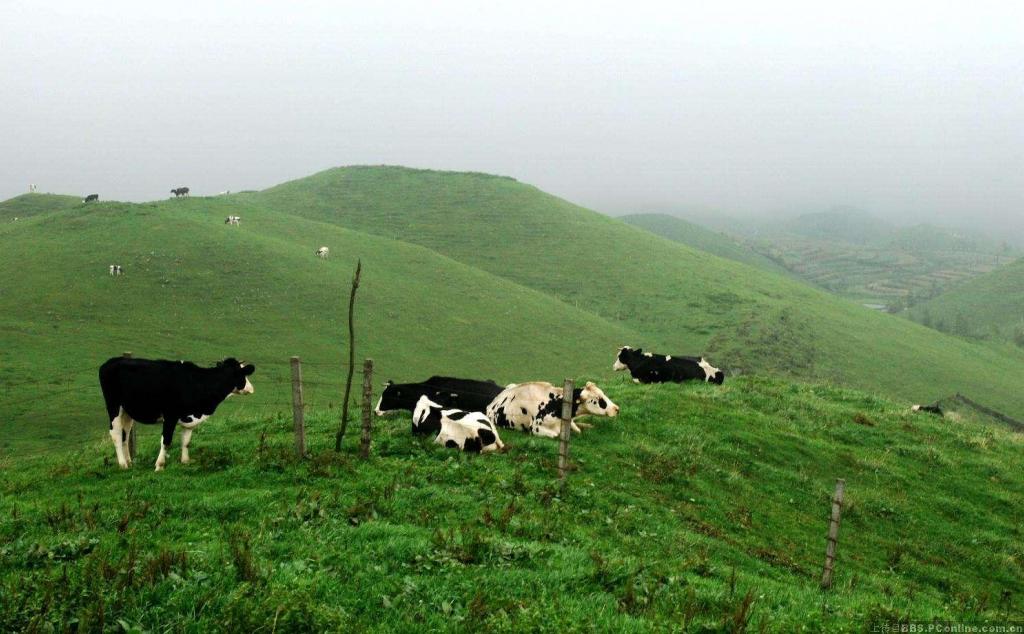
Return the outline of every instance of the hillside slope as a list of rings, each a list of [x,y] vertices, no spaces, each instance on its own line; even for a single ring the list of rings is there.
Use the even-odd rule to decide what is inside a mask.
[[[1019,338],[1024,343],[1024,324],[1024,258],[989,273],[963,283],[929,301],[915,306],[910,312],[911,318],[921,323],[963,335],[1008,340]]]
[[[961,390],[1011,413],[1024,413],[1024,396],[1015,379],[1024,369],[1024,353],[1006,348],[981,347],[887,315],[875,313],[804,284],[678,244],[575,205],[508,178],[471,173],[455,173],[392,167],[354,167],[329,170],[243,197],[253,204],[423,246],[459,261],[551,295],[642,334],[634,344],[678,354],[705,352],[725,368],[828,378],[923,402]]]
[[[606,387],[623,412],[572,439],[573,470],[563,491],[555,480],[556,442],[505,431],[507,454],[462,455],[410,435],[408,418],[377,422],[371,459],[327,450],[335,417],[316,411],[310,420],[313,458],[299,462],[294,457],[288,420],[229,415],[205,424],[193,437],[193,465],[172,462],[163,473],[152,472],[153,445],[130,472],[109,465],[110,443],[100,440],[43,459],[0,459],[0,597],[0,631],[96,631],[117,628],[153,631],[677,631],[862,632],[869,623],[1017,621],[1024,617],[1024,554],[1021,537],[1024,502],[1023,437],[972,421],[910,414],[905,406],[852,390],[745,377],[723,385],[635,386],[622,379]],[[818,589],[835,478],[847,481],[833,589]]]
[[[765,256],[752,250],[725,234],[707,229],[699,225],[677,217],[665,214],[649,213],[651,214],[635,214],[618,217],[623,222],[651,232],[662,237],[717,256],[746,264],[775,273],[787,273],[786,269]]]
[[[4,201],[0,201],[0,221],[12,221],[16,218],[20,220],[40,214],[63,210],[82,204],[82,199],[75,196],[30,193],[21,195]]]
[[[0,447],[79,442],[80,438],[102,436],[107,426],[95,369],[108,357],[130,350],[138,357],[186,359],[207,363],[232,355],[258,364],[255,396],[224,405],[229,409],[273,406],[273,411],[288,411],[288,357],[299,354],[306,362],[307,401],[324,406],[340,401],[343,350],[347,351],[346,313],[349,284],[358,257],[365,267],[357,303],[357,358],[375,358],[378,379],[415,380],[439,372],[505,381],[539,379],[560,380],[584,369],[609,365],[616,346],[639,335],[551,298],[416,246],[244,205],[236,200],[195,198],[151,204],[102,203],[83,205],[0,226],[0,269],[17,273],[0,278],[0,385],[7,395],[0,404]],[[320,261],[313,253],[319,244],[331,245],[331,258]],[[226,227],[222,219],[230,213],[243,216],[241,227]],[[106,270],[110,263],[122,264],[126,274],[114,279]]]

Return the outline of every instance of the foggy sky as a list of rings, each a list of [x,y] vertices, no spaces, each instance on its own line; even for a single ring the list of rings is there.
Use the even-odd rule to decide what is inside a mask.
[[[0,200],[22,193],[34,182],[42,192],[100,194],[103,199],[148,200],[166,197],[171,186],[188,185],[198,194],[264,187],[338,165],[382,163],[505,174],[601,212],[622,213],[652,209],[713,209],[736,215],[815,210],[850,204],[896,220],[1018,221],[1024,211],[1024,17],[1014,3],[773,3],[507,3],[501,8],[483,8],[487,3],[324,3],[176,2],[149,7],[137,2],[0,2]]]

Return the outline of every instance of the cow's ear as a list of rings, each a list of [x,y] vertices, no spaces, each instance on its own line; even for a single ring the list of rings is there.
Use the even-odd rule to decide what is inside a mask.
[[[249,365],[242,366],[242,370],[243,374],[247,376],[253,374],[255,370],[255,366],[251,364]]]

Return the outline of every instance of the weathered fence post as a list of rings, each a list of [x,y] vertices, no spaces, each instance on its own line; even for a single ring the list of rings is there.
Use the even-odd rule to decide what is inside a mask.
[[[297,356],[291,356],[291,363],[293,417],[295,437],[295,443],[297,455],[301,458],[306,455],[307,450],[304,421],[304,408],[301,373],[300,358]]]
[[[349,412],[348,407],[354,369],[354,307],[356,292],[360,284],[361,270],[361,259],[358,259],[355,273],[351,284],[348,319],[349,349],[348,370],[342,408],[341,422],[335,438],[335,451],[340,452],[344,436],[347,430]]]
[[[136,456],[137,444],[136,428],[134,422],[128,434],[128,452],[130,461],[134,462]],[[132,352],[128,351],[123,352],[123,358],[132,358]]]
[[[839,528],[840,524],[841,510],[843,502],[845,483],[844,479],[837,479],[835,491],[832,502],[832,507],[827,540],[826,557],[821,582],[821,587],[826,589],[831,587],[834,568]]]
[[[565,486],[568,465],[571,431],[574,383],[572,379],[565,379],[563,390],[563,400],[561,418],[558,464],[558,471],[562,486]]]
[[[363,371],[362,417],[361,457],[365,459],[369,457],[371,440],[371,432],[372,418],[371,414],[372,402],[372,386],[373,360],[368,358],[364,360]]]

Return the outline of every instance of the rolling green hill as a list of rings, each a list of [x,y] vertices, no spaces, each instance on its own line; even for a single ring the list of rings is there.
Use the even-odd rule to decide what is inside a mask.
[[[684,244],[695,249],[776,273],[787,273],[786,269],[766,256],[754,251],[726,234],[707,229],[699,225],[671,215],[655,213],[651,214],[635,214],[619,217],[622,221],[673,241]]]
[[[32,193],[22,195],[0,202],[0,221],[13,221],[15,218],[19,219],[31,217],[43,213],[48,213],[73,207],[82,204],[81,197],[49,194],[38,194]]]
[[[335,419],[320,412],[309,420],[313,457],[296,461],[287,420],[229,413],[195,433],[190,466],[173,460],[162,473],[153,473],[154,442],[129,472],[110,465],[110,442],[99,439],[51,456],[0,460],[0,631],[349,631],[854,632],[908,621],[964,623],[1017,622],[1024,618],[1024,555],[1020,516],[1024,503],[1023,437],[956,414],[947,419],[911,414],[903,404],[832,386],[743,377],[723,385],[635,386],[621,378],[605,387],[623,413],[573,438],[574,467],[564,491],[555,480],[556,442],[503,432],[508,452],[481,456],[459,454],[410,435],[408,417],[377,423],[371,459],[326,450]],[[831,497],[836,477],[847,481],[833,589],[819,590]]]
[[[1024,367],[1024,353],[1005,347],[980,347],[855,305],[804,284],[672,242],[503,177],[391,167],[352,167],[329,170],[242,198],[268,208],[419,245],[479,269],[551,295],[641,334],[635,345],[681,354],[705,352],[717,363],[734,371],[779,372],[797,376],[826,378],[923,402],[961,390],[1010,413],[1024,413],[1024,396],[1014,378]]]
[[[145,204],[104,203],[83,205],[0,226],[0,266],[9,273],[0,282],[1,315],[0,382],[7,396],[0,405],[0,448],[73,442],[102,433],[106,423],[95,371],[106,358],[128,350],[141,357],[183,358],[206,363],[232,355],[258,364],[255,396],[224,405],[228,408],[288,410],[288,356],[299,355],[306,360],[307,400],[323,406],[340,401],[341,366],[349,285],[357,257],[363,259],[364,273],[357,306],[357,345],[359,357],[375,357],[379,379],[411,380],[441,372],[507,381],[542,377],[557,380],[584,367],[606,367],[616,347],[639,336],[621,324],[613,324],[550,297],[451,260],[420,247],[254,207],[221,197]],[[329,243],[332,257],[326,261],[313,257],[316,247]],[[243,216],[241,227],[225,227],[222,219],[230,213]],[[120,279],[108,276],[107,266],[119,262],[126,272]]]
[[[306,359],[307,399],[313,406],[336,407],[341,393],[345,301],[356,258],[363,258],[365,275],[358,302],[358,356],[376,359],[378,379],[412,380],[435,372],[514,382],[591,373],[607,381],[614,349],[625,343],[675,353],[705,353],[731,373],[767,373],[840,382],[915,401],[930,401],[959,391],[1015,417],[1024,414],[1024,399],[1016,380],[1024,366],[1024,353],[1008,345],[978,345],[859,307],[798,282],[672,242],[546,194],[510,178],[385,167],[358,167],[332,170],[261,192],[136,204],[105,202],[86,205],[68,197],[22,196],[6,206],[37,209],[22,221],[0,224],[0,265],[13,273],[0,280],[1,313],[0,384],[8,396],[0,406],[0,448],[39,448],[96,435],[105,423],[94,371],[103,360],[126,350],[143,357],[185,358],[206,363],[232,355],[258,364],[256,396],[224,405],[231,410],[279,412],[289,410],[288,356]],[[312,256],[318,245],[330,246],[332,257],[324,262]],[[106,267],[114,262],[126,267],[123,278],[110,278]],[[240,228],[222,224],[229,213],[243,216]]]
[[[906,227],[896,227],[865,212],[841,208],[832,211],[802,215],[778,224],[759,226],[756,236],[748,232],[750,248],[778,263],[797,277],[836,294],[861,302],[878,305],[896,312],[931,298],[964,281],[986,273],[1012,260],[1019,253],[1013,247],[967,231],[924,224]]]
[[[914,307],[909,314],[916,321],[944,331],[966,336],[1018,341],[1024,347],[1024,258],[959,285],[929,301]]]

